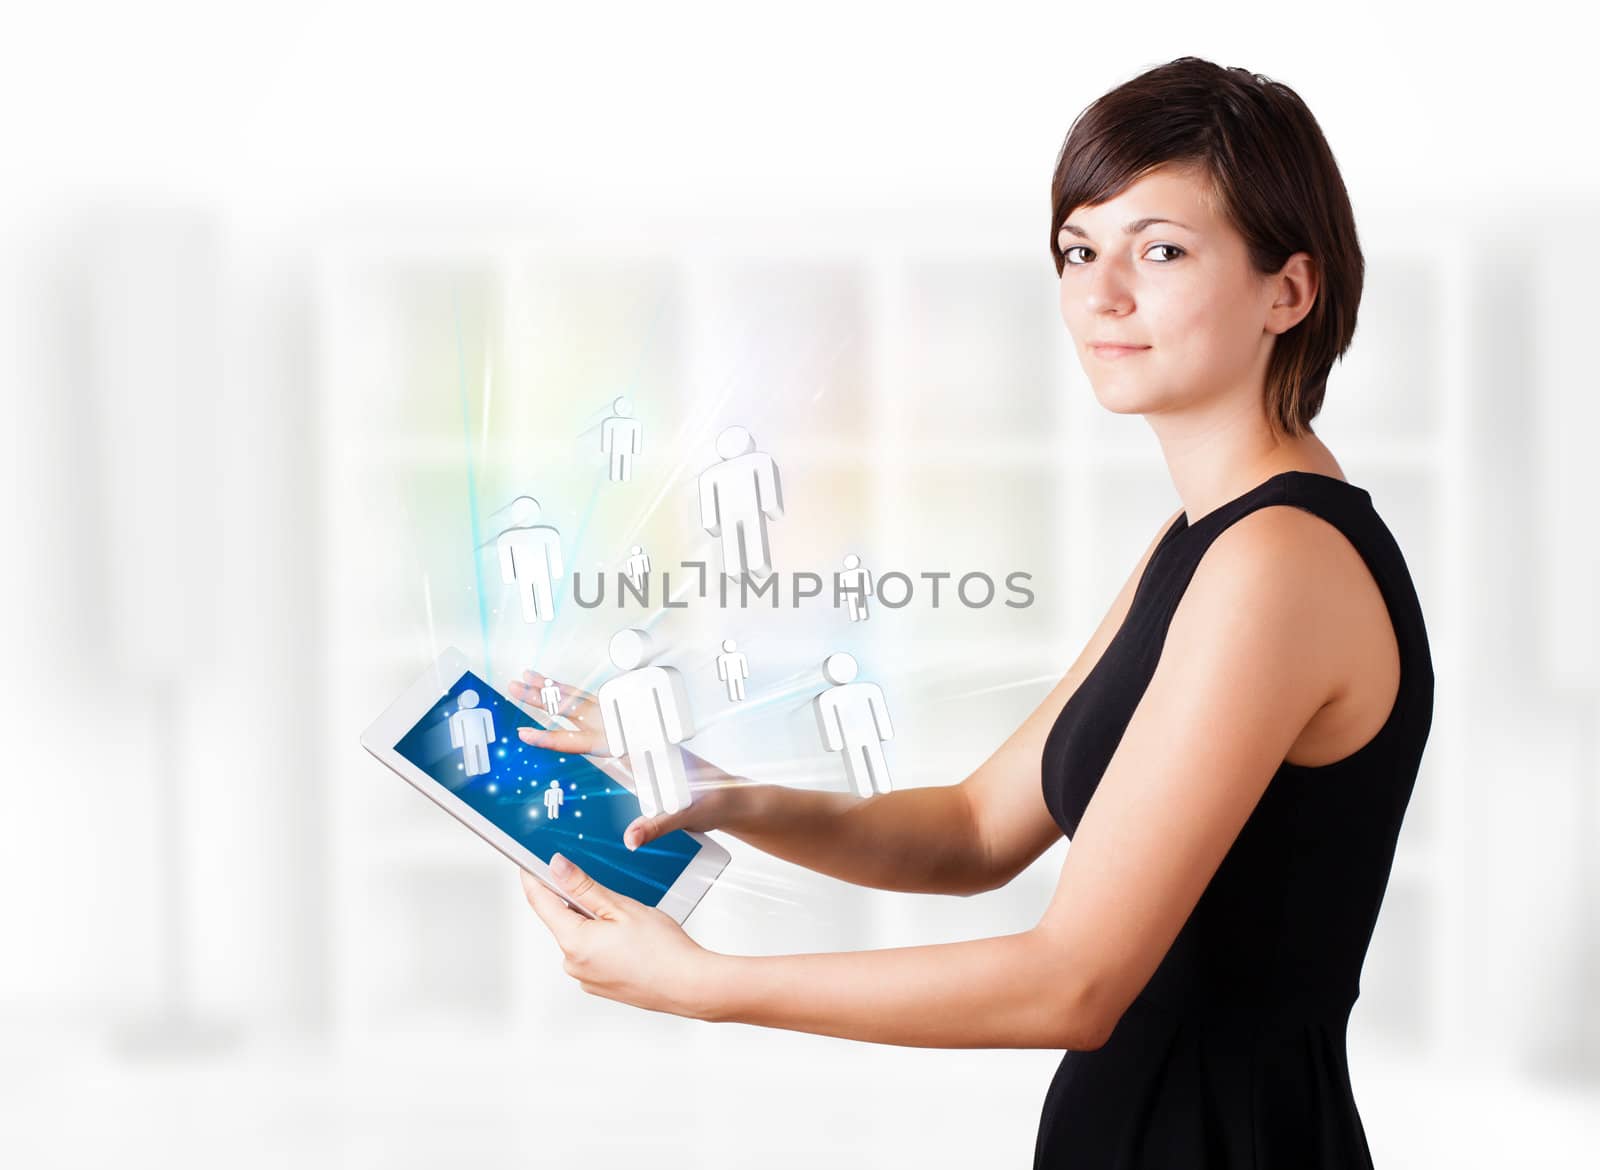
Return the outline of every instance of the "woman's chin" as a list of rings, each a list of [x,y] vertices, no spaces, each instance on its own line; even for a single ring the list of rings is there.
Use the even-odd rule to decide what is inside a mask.
[[[1152,396],[1131,392],[1128,387],[1116,386],[1104,387],[1091,384],[1095,398],[1101,407],[1109,412],[1122,415],[1144,414],[1154,406]]]

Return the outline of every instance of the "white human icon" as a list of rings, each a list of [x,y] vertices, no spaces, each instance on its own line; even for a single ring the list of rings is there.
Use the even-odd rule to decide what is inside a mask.
[[[716,658],[718,677],[726,682],[730,701],[742,701],[745,697],[745,688],[744,681],[749,675],[748,662],[745,653],[737,651],[735,640],[728,639],[721,642],[722,652]]]
[[[619,396],[612,403],[613,414],[605,419],[602,425],[601,444],[602,449],[610,458],[610,480],[615,481],[627,481],[631,476],[631,456],[642,453],[642,424],[636,419],[631,418],[631,404],[625,396]]]
[[[830,751],[843,751],[846,771],[853,788],[862,797],[891,791],[891,780],[881,744],[894,736],[881,687],[871,682],[854,682],[858,669],[857,661],[849,653],[839,652],[828,656],[823,663],[824,675],[833,685],[815,697],[814,704],[825,747]]]
[[[866,599],[874,594],[871,573],[861,566],[860,558],[853,553],[844,558],[844,571],[839,574],[841,591],[845,597],[850,621],[855,622],[868,619],[870,615]]]
[[[548,714],[552,716],[557,715],[561,697],[560,689],[553,679],[546,677],[540,691],[540,696]]]
[[[561,806],[564,802],[565,797],[558,780],[553,779],[543,794],[543,799],[548,819],[559,819]]]
[[[641,546],[636,545],[631,547],[631,554],[627,561],[627,574],[637,588],[643,589],[645,575],[650,572],[650,561],[648,554],[644,553]]]
[[[464,772],[469,777],[490,772],[489,745],[496,738],[491,712],[478,707],[479,696],[475,690],[467,689],[458,696],[458,710],[451,714],[448,720],[452,747],[462,749]]]
[[[783,516],[783,505],[778,468],[770,455],[756,451],[754,439],[746,428],[736,425],[725,428],[715,442],[720,461],[699,475],[701,524],[710,535],[721,537],[723,574],[742,580],[747,573],[758,580],[772,572],[766,520]]]
[[[626,755],[641,809],[646,816],[678,811],[691,802],[681,750],[676,746],[692,734],[692,722],[686,693],[680,673],[671,667],[645,666],[652,650],[648,633],[630,627],[615,634],[608,645],[611,661],[622,673],[603,684],[597,693],[610,757]]]
[[[552,526],[538,524],[540,506],[537,499],[522,495],[513,504],[513,526],[499,534],[497,544],[503,582],[517,584],[525,622],[549,621],[554,619],[553,583],[564,573],[558,530]]]

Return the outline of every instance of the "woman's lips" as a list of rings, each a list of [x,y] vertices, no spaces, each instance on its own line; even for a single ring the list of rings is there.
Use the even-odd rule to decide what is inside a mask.
[[[1143,352],[1149,348],[1148,346],[1112,346],[1092,345],[1091,349],[1097,356],[1109,360],[1115,360],[1133,354]]]

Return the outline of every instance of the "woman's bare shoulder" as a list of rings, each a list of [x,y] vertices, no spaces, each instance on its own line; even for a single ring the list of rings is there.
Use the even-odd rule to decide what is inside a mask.
[[[1227,606],[1243,596],[1260,596],[1263,586],[1275,607],[1295,615],[1293,652],[1307,669],[1325,678],[1332,699],[1347,694],[1359,679],[1372,679],[1372,662],[1397,658],[1392,625],[1385,601],[1361,553],[1338,527],[1320,515],[1294,505],[1276,504],[1258,508],[1221,531],[1202,556],[1191,585],[1197,604],[1208,598],[1215,620],[1224,620]],[[1385,689],[1381,676],[1376,689]]]

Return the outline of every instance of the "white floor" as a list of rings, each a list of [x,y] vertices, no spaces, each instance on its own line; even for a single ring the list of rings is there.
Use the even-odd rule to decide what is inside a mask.
[[[259,1045],[216,1053],[127,1056],[101,1040],[12,1034],[0,1065],[0,1164],[21,1167],[265,1166],[402,1168],[481,1165],[688,1168],[723,1162],[773,1168],[831,1166],[961,1168],[1028,1165],[1039,1104],[1056,1059],[1052,1053],[923,1051],[855,1045],[821,1038],[706,1025],[624,1026],[602,1009],[590,1043],[551,1050],[448,1030],[363,1043],[355,1056],[310,1046]],[[1440,1075],[1439,1070],[1352,1054],[1357,1092],[1378,1166],[1409,1169],[1587,1165],[1600,1145],[1600,1085],[1584,1090]]]

